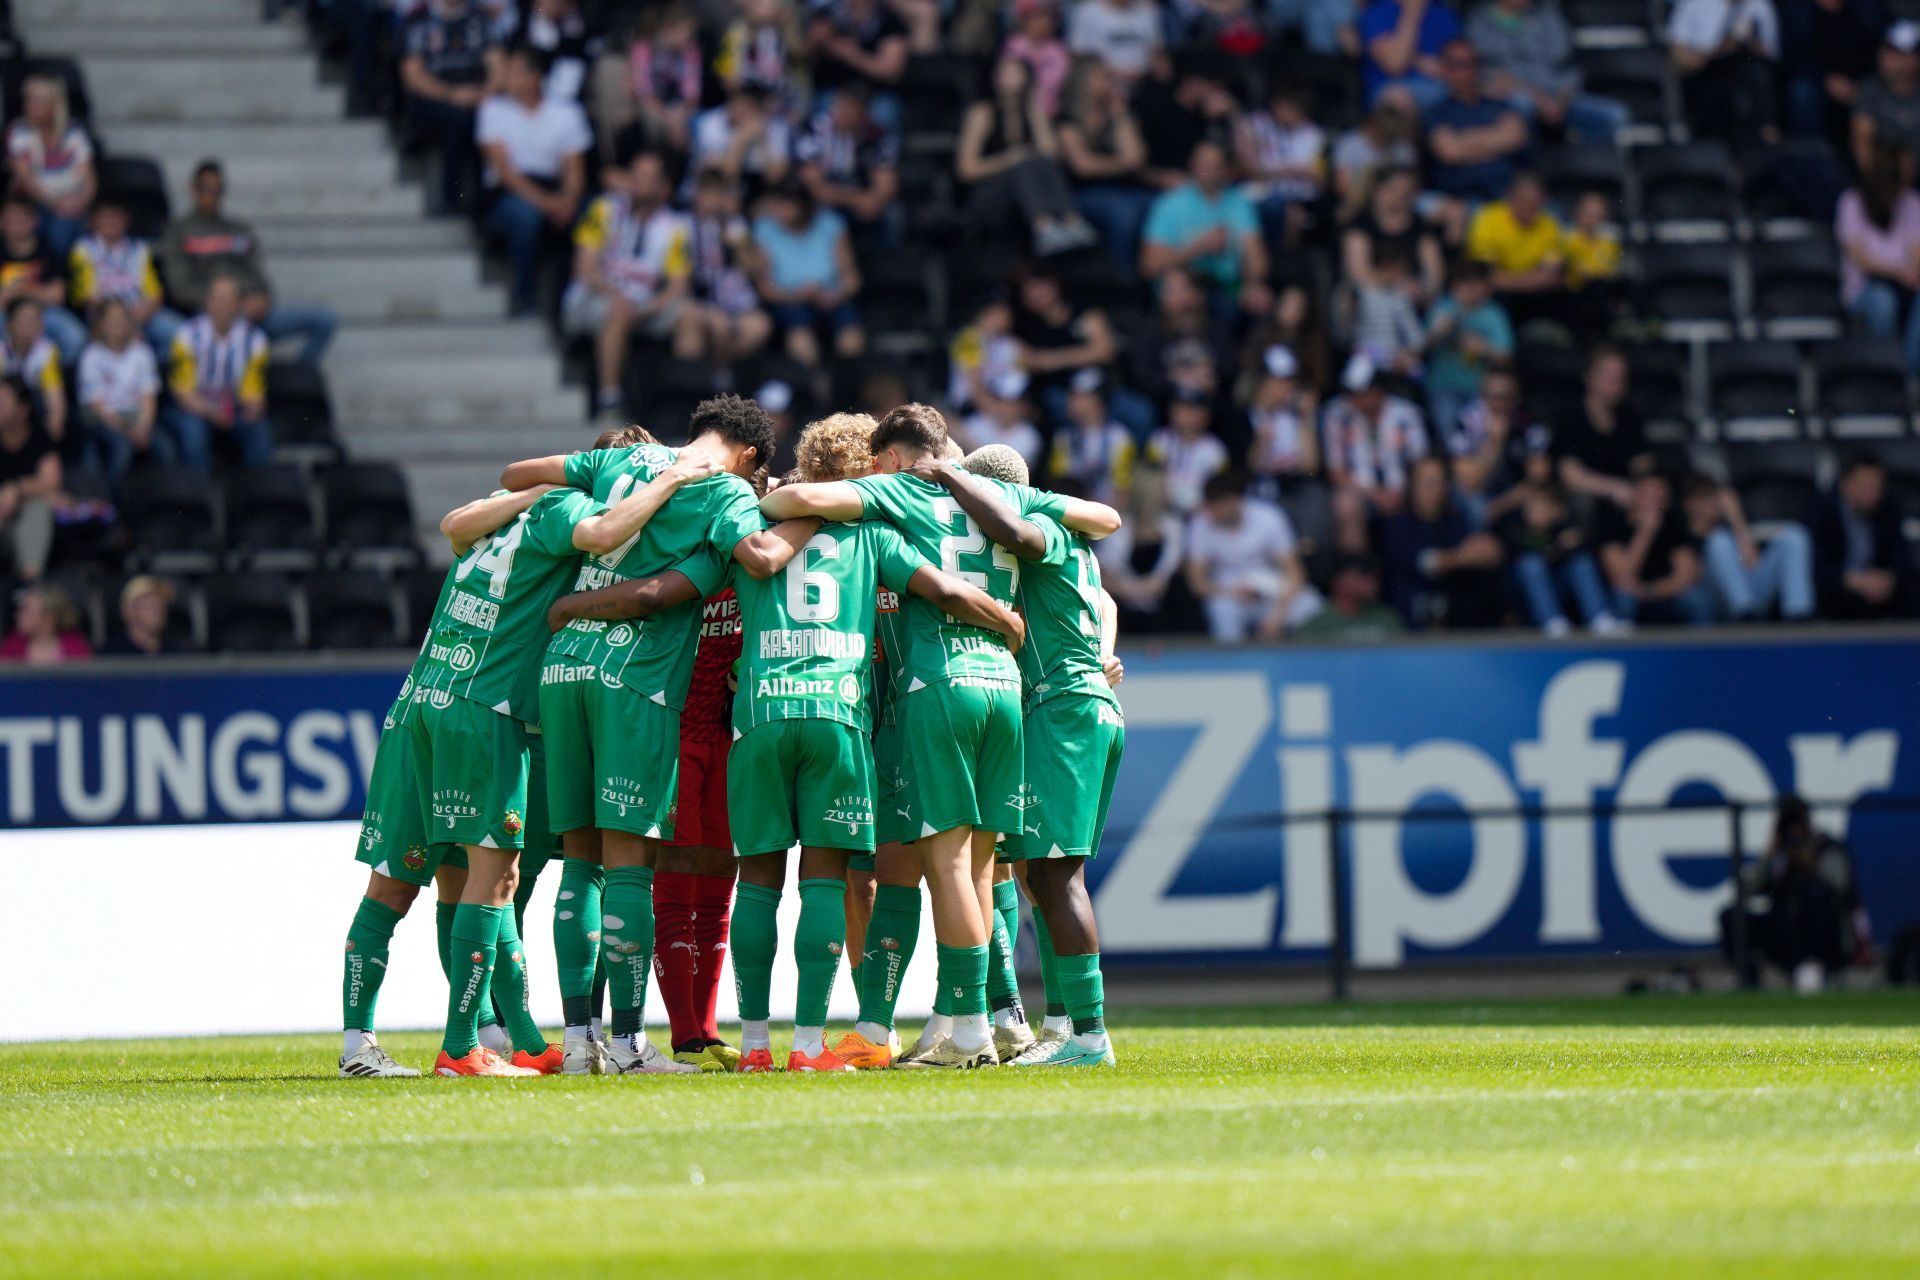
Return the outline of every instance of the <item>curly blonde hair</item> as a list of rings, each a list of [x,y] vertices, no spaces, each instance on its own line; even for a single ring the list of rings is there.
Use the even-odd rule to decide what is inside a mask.
[[[811,423],[800,434],[795,449],[801,479],[808,482],[822,482],[853,478],[870,474],[874,464],[870,441],[877,424],[872,417],[863,413],[840,412]]]

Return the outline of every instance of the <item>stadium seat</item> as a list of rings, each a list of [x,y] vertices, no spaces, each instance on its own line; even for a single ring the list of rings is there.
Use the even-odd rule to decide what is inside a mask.
[[[1719,422],[1721,439],[1736,442],[1799,440],[1808,434],[1801,387],[1801,359],[1795,346],[1774,340],[1717,344],[1708,350],[1708,384],[1711,413]]]
[[[1650,43],[1649,22],[1650,12],[1645,0],[1569,0],[1564,7],[1566,21],[1572,29],[1572,40],[1576,48],[1585,49],[1637,48]]]
[[[225,525],[229,567],[298,572],[310,571],[318,562],[320,539],[306,475],[300,468],[288,464],[238,471],[225,482],[226,514]]]
[[[126,205],[133,235],[157,242],[172,214],[164,172],[156,162],[144,156],[110,155],[97,162],[98,182],[103,194],[117,199]]]
[[[1654,239],[1664,241],[1692,241],[1729,238],[1736,209],[1737,169],[1726,145],[1711,140],[1645,149],[1635,154],[1634,168],[1639,181],[1639,212]]]
[[[1911,419],[1908,372],[1901,344],[1897,340],[1851,337],[1817,345],[1812,352],[1818,406],[1830,437],[1841,439],[1902,437],[1909,434]]]
[[[1649,48],[1583,49],[1576,54],[1576,61],[1584,75],[1584,86],[1587,92],[1620,100],[1629,107],[1634,124],[1644,130],[1663,137],[1668,120],[1676,117],[1668,87],[1668,72],[1664,51]]]
[[[955,140],[965,108],[981,93],[985,75],[984,59],[950,53],[911,56],[900,85],[903,102],[903,132],[907,137],[909,150],[919,152],[925,145],[924,138]]]
[[[1648,314],[1660,320],[1668,337],[1706,339],[1731,337],[1735,315],[1734,284],[1735,257],[1730,246],[1717,243],[1646,245],[1636,252],[1643,306]]]
[[[1689,396],[1687,350],[1673,343],[1651,342],[1632,345],[1624,350],[1630,369],[1628,403],[1641,417],[1648,433],[1657,443],[1669,445],[1686,443],[1692,436],[1694,415]]]
[[[212,572],[217,566],[218,532],[214,496],[217,491],[208,477],[198,471],[182,468],[151,468],[139,472],[138,483],[130,485],[125,509],[133,540],[132,559],[136,566],[163,572],[195,574]]]
[[[431,566],[420,566],[404,572],[398,579],[402,606],[401,633],[408,644],[415,644],[426,633],[446,577],[446,570]]]
[[[337,462],[343,458],[343,451],[333,432],[333,412],[325,376],[318,366],[299,361],[276,361],[269,364],[267,374],[268,415],[273,428],[275,457],[311,468]]]
[[[948,325],[931,277],[937,266],[928,260],[895,253],[883,253],[861,264],[861,309],[870,334],[872,350],[883,356],[904,357],[931,349],[935,343],[934,335],[944,333]]]
[[[1597,191],[1604,195],[1612,208],[1614,221],[1626,221],[1627,170],[1619,150],[1611,145],[1558,146],[1547,151],[1540,158],[1539,172],[1552,200],[1570,215],[1575,199],[1586,192]]]
[[[1848,165],[1825,140],[1796,139],[1760,147],[1745,153],[1742,207],[1755,235],[1761,238],[1799,238],[1831,232],[1835,195],[1844,183]]]
[[[303,587],[308,607],[310,647],[317,649],[374,649],[406,644],[396,630],[392,587],[384,576],[370,571],[321,574],[307,580]]]
[[[1769,338],[1802,339],[1837,337],[1843,328],[1839,291],[1840,258],[1836,245],[1829,238],[1754,243],[1746,249],[1752,289],[1753,315],[1763,334]]]
[[[337,564],[390,569],[418,564],[420,555],[415,536],[412,506],[404,475],[394,466],[382,463],[340,463],[319,472],[324,498],[327,543]]]
[[[226,573],[207,582],[205,590],[209,638],[212,649],[229,652],[281,652],[299,648],[295,607],[296,592],[290,579],[281,573]]]
[[[1581,351],[1562,345],[1542,343],[1520,345],[1516,353],[1516,366],[1520,376],[1527,413],[1534,418],[1549,422],[1561,421],[1579,409],[1584,393],[1585,356]]]

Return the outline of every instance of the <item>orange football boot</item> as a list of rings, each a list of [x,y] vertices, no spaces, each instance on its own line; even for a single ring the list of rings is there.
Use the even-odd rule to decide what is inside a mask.
[[[818,1054],[812,1055],[805,1054],[797,1050],[790,1051],[786,1066],[788,1072],[850,1072],[854,1069],[830,1050],[824,1048]]]
[[[542,1074],[536,1070],[511,1064],[494,1052],[481,1047],[476,1048],[460,1058],[452,1058],[444,1049],[438,1054],[434,1069],[435,1075],[447,1077],[531,1077]]]
[[[831,1054],[853,1069],[862,1070],[879,1070],[891,1068],[894,1061],[894,1053],[891,1047],[885,1044],[876,1044],[856,1032],[849,1031],[832,1046]]]
[[[742,1073],[772,1072],[776,1070],[770,1050],[765,1048],[756,1048],[747,1051],[742,1058],[737,1070]]]
[[[518,1050],[512,1055],[511,1066],[530,1069],[542,1075],[553,1075],[561,1073],[564,1055],[562,1046],[549,1043],[541,1053],[537,1055]]]

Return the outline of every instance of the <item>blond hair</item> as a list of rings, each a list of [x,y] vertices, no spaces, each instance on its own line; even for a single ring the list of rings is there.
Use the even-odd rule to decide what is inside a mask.
[[[964,469],[974,474],[1015,485],[1026,485],[1029,480],[1029,468],[1023,456],[1016,450],[1004,444],[992,443],[981,447],[965,457],[961,464]]]
[[[795,450],[799,473],[804,482],[824,482],[858,477],[872,473],[874,462],[870,442],[877,424],[871,416],[862,413],[839,412],[809,424],[800,434]]]
[[[68,93],[64,79],[57,75],[38,74],[27,77],[23,85],[23,96],[40,90],[50,96],[54,106],[54,115],[52,135],[56,140],[64,137],[70,126],[70,109]]]

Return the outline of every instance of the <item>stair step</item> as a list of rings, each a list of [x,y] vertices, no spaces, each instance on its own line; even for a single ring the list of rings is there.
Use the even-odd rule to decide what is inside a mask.
[[[413,427],[458,427],[462,434],[486,424],[519,427],[530,421],[581,420],[585,406],[583,397],[560,388],[555,381],[491,391],[474,391],[449,383],[440,383],[425,370],[413,386],[385,391],[356,385],[350,373],[330,380],[336,412],[349,422],[398,421]],[[450,446],[444,432],[426,432],[420,442],[433,441],[433,450],[443,454]],[[388,453],[395,446],[383,440],[380,451]]]
[[[251,21],[226,21],[203,17],[163,23],[154,21],[154,11],[164,4],[171,8],[179,0],[147,0],[146,11],[135,18],[105,21],[34,23],[31,29],[32,48],[80,58],[200,56],[229,53],[270,54],[302,52],[307,48],[306,35],[298,26],[259,23],[256,8]]]
[[[555,360],[543,343],[516,352],[496,351],[466,351],[445,353],[428,362],[418,358],[392,354],[368,355],[356,351],[352,364],[353,392],[365,398],[393,398],[451,389],[462,396],[516,396],[559,389]]]
[[[505,317],[505,289],[481,283],[477,255],[453,251],[395,257],[358,259],[333,256],[274,255],[270,262],[277,290],[288,297],[332,307],[345,318],[380,320],[489,319]]]
[[[475,422],[451,441],[444,428],[414,426],[382,428],[375,432],[356,429],[344,438],[357,457],[373,453],[423,467],[478,464],[490,467],[494,478],[505,464],[515,459],[587,448],[597,432],[585,419],[577,402],[570,420],[530,426],[525,418],[508,422]],[[356,445],[353,437],[360,436],[363,442]]]
[[[320,84],[316,59],[306,52],[151,58],[136,53],[90,56],[85,65],[97,115],[110,142],[113,134],[106,122],[117,120],[165,121],[170,120],[261,122],[285,120],[339,120],[343,114],[343,94],[339,88]]]
[[[308,255],[370,256],[438,252],[476,254],[476,241],[466,225],[458,220],[397,216],[375,219],[346,219],[324,220],[281,216],[251,219],[268,252]]]
[[[38,28],[62,23],[111,24],[151,22],[160,10],[182,22],[230,21],[236,24],[261,25],[261,7],[258,0],[17,0],[13,6],[17,25],[39,44]]]
[[[545,326],[534,320],[496,320],[467,323],[361,323],[342,329],[331,349],[330,360],[378,362],[384,360],[436,360],[463,357],[484,358],[509,357],[538,352],[550,352],[552,344]]]
[[[249,159],[276,161],[337,156],[382,157],[392,164],[393,154],[382,122],[375,120],[284,121],[258,124],[248,123],[198,124],[105,119],[100,125],[116,152],[150,155],[161,160],[184,159],[189,165],[204,156],[217,156],[228,162]]]
[[[286,217],[326,218],[346,221],[357,217],[391,219],[424,214],[424,196],[418,187],[388,178],[369,178],[322,187],[290,186],[276,179],[272,169],[258,168],[243,161],[227,168],[228,206],[233,216],[251,221],[267,221]],[[188,208],[184,179],[172,179],[176,208]]]

